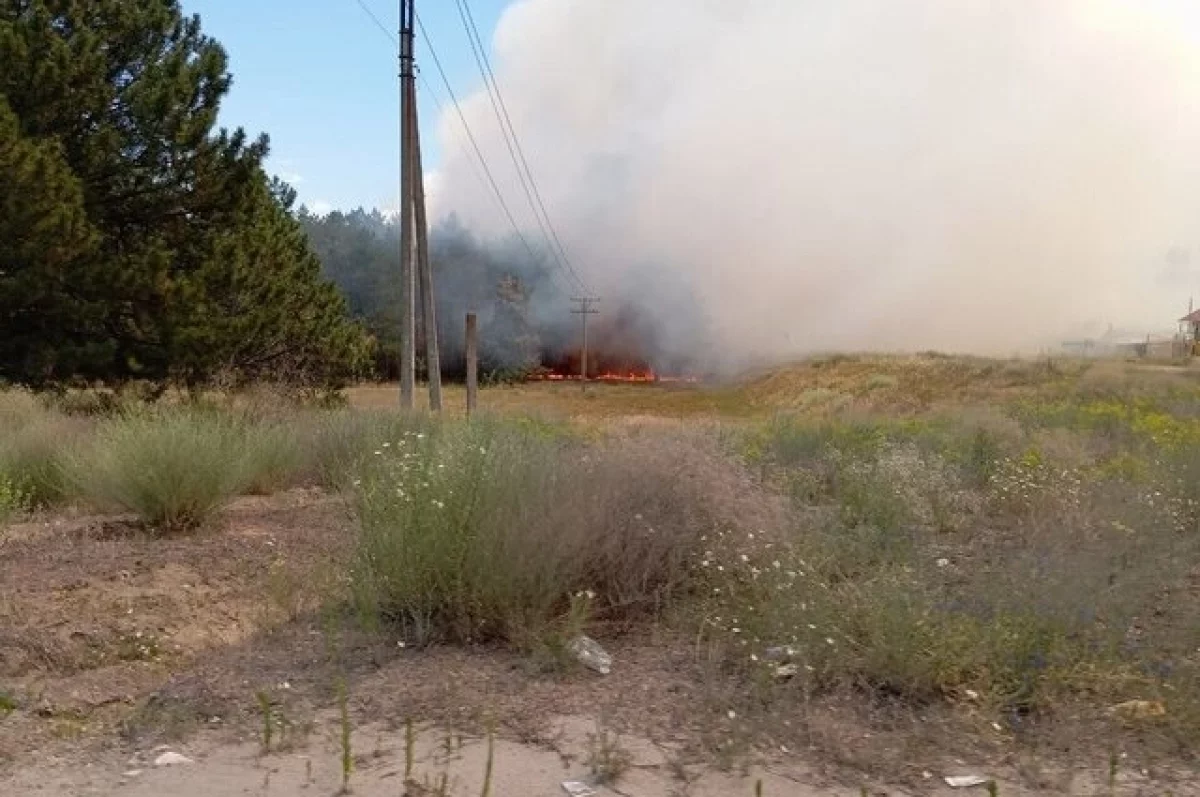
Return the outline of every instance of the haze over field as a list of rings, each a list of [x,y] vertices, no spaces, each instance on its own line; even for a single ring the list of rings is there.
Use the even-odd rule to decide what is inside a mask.
[[[1192,0],[1072,0],[1009,2],[974,0],[749,0],[733,4],[702,0],[519,0],[506,12],[496,32],[497,77],[552,216],[577,266],[599,294],[677,304],[668,314],[706,318],[726,360],[831,349],[935,348],[1005,353],[1116,325],[1168,331],[1200,284],[1200,12]],[[447,115],[438,126],[447,157],[431,183],[434,218],[455,210],[468,227],[500,236],[509,229],[471,168],[458,119]],[[480,92],[466,99],[464,109],[519,220],[533,226],[486,95]]]

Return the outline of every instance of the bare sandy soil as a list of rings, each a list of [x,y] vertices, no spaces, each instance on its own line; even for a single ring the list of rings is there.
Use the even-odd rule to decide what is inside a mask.
[[[488,754],[487,727],[495,730],[491,794],[500,797],[566,795],[562,783],[610,766],[624,771],[605,795],[752,795],[760,779],[766,795],[949,793],[942,777],[977,772],[999,780],[1001,794],[1112,794],[1101,760],[1073,767],[1069,751],[1050,751],[1037,761],[1015,755],[999,740],[942,744],[946,735],[924,734],[915,723],[937,724],[936,716],[871,725],[835,700],[749,722],[730,707],[742,704],[688,641],[650,632],[604,640],[616,663],[612,675],[543,669],[527,657],[494,649],[405,650],[385,634],[365,635],[349,619],[322,609],[348,554],[353,527],[341,502],[318,491],[296,490],[271,498],[241,498],[204,533],[173,539],[149,539],[125,518],[55,515],[9,528],[0,544],[0,795],[331,795],[342,786],[338,685],[345,684],[354,768],[349,785],[360,795],[404,795],[406,722],[416,726],[410,795],[446,776],[449,795],[481,795]],[[1117,781],[1119,795],[1200,794],[1200,788],[1169,766],[1123,760]],[[156,767],[153,761],[165,751],[179,752],[193,763]],[[270,752],[263,755],[264,705],[272,728]]]

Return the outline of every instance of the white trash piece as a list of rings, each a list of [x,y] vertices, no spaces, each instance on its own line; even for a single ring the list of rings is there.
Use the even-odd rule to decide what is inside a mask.
[[[607,675],[611,672],[612,658],[596,641],[584,635],[580,635],[574,638],[568,645],[568,650],[585,666],[602,675]]]
[[[944,778],[945,782],[952,788],[968,788],[985,785],[991,782],[990,778],[979,775],[965,775],[961,776],[949,776]]]
[[[193,764],[193,760],[176,752],[168,751],[158,756],[154,761],[154,765],[158,767]]]
[[[589,784],[579,781],[564,781],[561,785],[565,792],[572,797],[597,797],[597,792]]]

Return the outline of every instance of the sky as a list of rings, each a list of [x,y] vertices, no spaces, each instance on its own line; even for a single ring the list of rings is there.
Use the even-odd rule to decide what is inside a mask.
[[[200,15],[205,33],[219,41],[228,52],[234,83],[222,106],[220,125],[270,134],[272,149],[269,168],[297,188],[300,200],[316,211],[396,206],[398,171],[398,69],[396,47],[354,0],[183,0],[184,13]],[[457,94],[465,97],[482,84],[454,3],[443,0],[417,0],[417,10],[427,28]],[[426,170],[435,171],[443,156],[435,130],[438,112],[422,87],[418,89]],[[497,20],[509,0],[471,0],[470,6],[485,43],[489,45]],[[397,0],[361,0],[391,32],[399,28]],[[446,95],[423,41],[417,36],[417,60],[444,103]]]

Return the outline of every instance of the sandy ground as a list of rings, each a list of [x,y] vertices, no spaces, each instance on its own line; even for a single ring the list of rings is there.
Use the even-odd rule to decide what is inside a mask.
[[[231,795],[331,795],[342,790],[341,754],[336,739],[324,738],[311,741],[303,751],[262,756],[259,744],[209,746],[198,740],[179,749],[195,763],[155,767],[151,760],[162,753],[156,749],[124,759],[116,755],[83,767],[50,763],[20,770],[8,786],[13,794],[48,795],[108,795],[201,797]],[[360,747],[350,779],[351,793],[365,797],[434,794],[444,777],[447,795],[482,795],[489,750],[485,739],[458,740],[427,726],[418,731],[410,783],[405,793],[405,732],[366,726],[355,733],[351,743]],[[823,787],[798,780],[802,773],[760,768],[744,774],[709,771],[671,762],[672,751],[655,746],[646,739],[621,738],[618,745],[630,755],[628,767],[612,787],[596,786],[596,795],[640,795],[644,797],[753,795],[759,779],[765,795],[858,794],[852,790]],[[565,781],[590,781],[587,738],[569,733],[591,726],[585,718],[565,718],[559,722],[565,735],[556,749],[496,739],[492,747],[491,794],[497,797],[563,797]],[[337,736],[336,717],[327,729]]]
[[[1111,795],[1100,758],[1088,751],[1083,770],[1060,763],[1072,757],[1052,750],[1041,764],[1016,760],[1004,739],[972,738],[941,746],[955,737],[927,730],[938,720],[930,714],[871,726],[840,707],[781,708],[754,728],[727,710],[745,698],[703,666],[690,642],[646,632],[605,641],[617,664],[608,678],[585,671],[543,672],[519,654],[493,649],[407,650],[383,637],[330,628],[316,608],[352,539],[350,521],[339,501],[317,491],[298,490],[269,498],[241,498],[205,533],[169,540],[146,538],[121,519],[57,514],[9,529],[0,541],[0,734],[0,795],[180,795],[331,795],[341,788],[340,720],[334,684],[346,683],[355,764],[350,787],[358,795],[405,795],[405,717],[420,724],[410,797],[446,775],[449,795],[481,795],[487,756],[485,727],[496,727],[491,795],[502,797],[564,796],[563,781],[588,778],[601,727],[630,764],[604,796],[652,797],[752,795],[760,779],[763,795],[828,795],[956,793],[940,784],[943,776],[978,773],[997,778],[1001,794]],[[1134,761],[1121,763],[1117,795],[1200,795],[1196,777]],[[277,727],[270,755],[262,755],[260,694],[269,696]],[[159,768],[153,762],[165,749],[186,755],[193,763]],[[728,756],[718,751],[732,739],[742,746]]]
[[[163,745],[128,755],[115,752],[87,762],[50,759],[19,768],[0,788],[4,794],[53,796],[204,797],[330,795],[349,793],[363,797],[474,797],[564,797],[569,782],[588,785],[596,797],[733,797],[740,795],[838,796],[987,794],[987,787],[951,788],[942,780],[945,775],[977,774],[966,768],[936,774],[928,771],[922,784],[908,788],[868,781],[855,788],[830,780],[794,761],[722,771],[710,766],[687,762],[677,749],[634,736],[617,737],[616,744],[628,761],[619,777],[610,785],[597,785],[589,762],[596,748],[589,736],[595,721],[582,717],[555,718],[555,743],[536,745],[507,740],[465,739],[428,725],[416,729],[411,771],[406,781],[406,731],[374,725],[356,729],[351,738],[354,761],[347,792],[343,790],[339,725],[335,715],[322,716],[316,735],[297,750],[264,755],[258,743],[214,743],[201,737],[180,746]],[[1120,774],[1112,786],[1094,772],[1065,772],[1062,783],[1037,787],[997,779],[997,793],[1007,795],[1063,794],[1074,795],[1198,795],[1200,787],[1192,783],[1155,781],[1137,772]],[[191,763],[155,766],[153,761],[165,752],[181,752]],[[485,791],[489,754],[492,760],[489,789]]]

